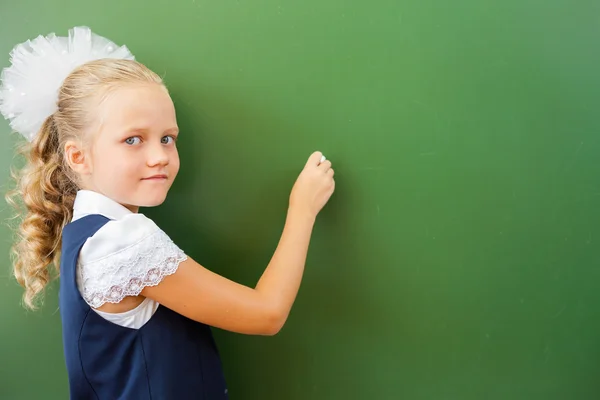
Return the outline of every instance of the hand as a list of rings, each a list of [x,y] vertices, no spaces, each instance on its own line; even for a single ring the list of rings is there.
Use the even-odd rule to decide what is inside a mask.
[[[292,190],[290,197],[290,209],[298,210],[301,212],[306,212],[310,217],[315,218],[328,201],[335,189],[334,173],[331,162],[328,160],[321,162],[323,156],[321,152],[314,152],[309,158],[304,168],[298,177]]]

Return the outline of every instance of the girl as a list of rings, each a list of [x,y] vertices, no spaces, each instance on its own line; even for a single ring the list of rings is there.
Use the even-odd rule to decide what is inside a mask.
[[[154,222],[139,212],[140,207],[154,207],[163,203],[180,167],[176,144],[179,134],[174,106],[162,79],[132,57],[128,50],[91,33],[88,28],[73,28],[67,38],[41,37],[16,47],[12,54],[12,66],[3,72],[0,93],[0,110],[14,128],[30,140],[26,147],[27,164],[20,173],[16,192],[10,197],[24,204],[25,212],[14,249],[14,275],[25,290],[24,302],[30,308],[51,278],[50,265],[59,265],[61,278],[59,300],[63,331],[63,345],[72,399],[226,399],[228,395],[217,350],[209,326],[245,334],[274,335],[282,328],[298,292],[315,218],[334,191],[333,168],[318,151],[310,156],[292,188],[287,216],[281,239],[271,260],[254,288],[246,287],[215,274],[187,256]]]

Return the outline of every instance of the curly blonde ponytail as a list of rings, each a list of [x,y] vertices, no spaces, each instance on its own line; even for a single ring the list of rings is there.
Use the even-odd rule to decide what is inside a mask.
[[[65,171],[59,144],[58,131],[52,115],[44,123],[40,131],[33,142],[25,146],[23,152],[29,162],[21,171],[12,174],[17,182],[17,188],[7,195],[7,202],[19,209],[19,199],[27,209],[17,233],[18,239],[12,249],[14,264],[14,273],[17,280],[25,289],[23,300],[26,306],[31,309],[36,309],[34,300],[53,277],[49,268],[50,264],[58,265],[62,229],[69,221],[72,215],[72,209],[77,187]]]
[[[33,142],[26,144],[21,151],[27,162],[21,170],[13,175],[17,183],[16,188],[7,194],[7,201],[17,209],[17,218],[21,219],[12,253],[15,278],[25,289],[23,300],[26,308],[35,309],[37,299],[51,279],[59,275],[59,262],[63,227],[71,221],[73,205],[78,189],[78,178],[68,166],[64,156],[64,144],[71,139],[83,140],[90,127],[95,121],[92,111],[109,92],[129,84],[151,83],[163,85],[161,78],[142,64],[129,60],[102,59],[87,63],[73,71],[65,80],[59,92],[58,112],[47,118]]]

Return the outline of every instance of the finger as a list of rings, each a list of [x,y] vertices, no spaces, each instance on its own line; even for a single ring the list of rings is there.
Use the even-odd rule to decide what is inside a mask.
[[[334,176],[334,169],[332,168],[330,168],[327,172],[328,175],[332,177]]]
[[[325,171],[329,171],[327,170],[331,169],[332,163],[328,160],[327,160],[323,162],[319,165],[319,168]]]
[[[308,166],[310,165],[314,166],[318,166],[320,163],[323,156],[323,155],[321,152],[317,151],[315,152],[313,152],[309,158],[306,165]]]

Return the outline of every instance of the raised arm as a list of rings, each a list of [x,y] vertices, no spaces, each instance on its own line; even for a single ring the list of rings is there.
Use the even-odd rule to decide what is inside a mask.
[[[290,197],[288,213],[280,241],[270,262],[254,288],[241,285],[212,272],[190,258],[182,262],[175,273],[166,277],[157,286],[145,287],[141,294],[191,319],[226,330],[245,334],[272,335],[277,333],[283,326],[297,295],[303,274],[310,240],[316,216],[328,201],[334,190],[334,173],[329,161],[321,162],[322,153],[316,152],[311,155],[293,187]]]

